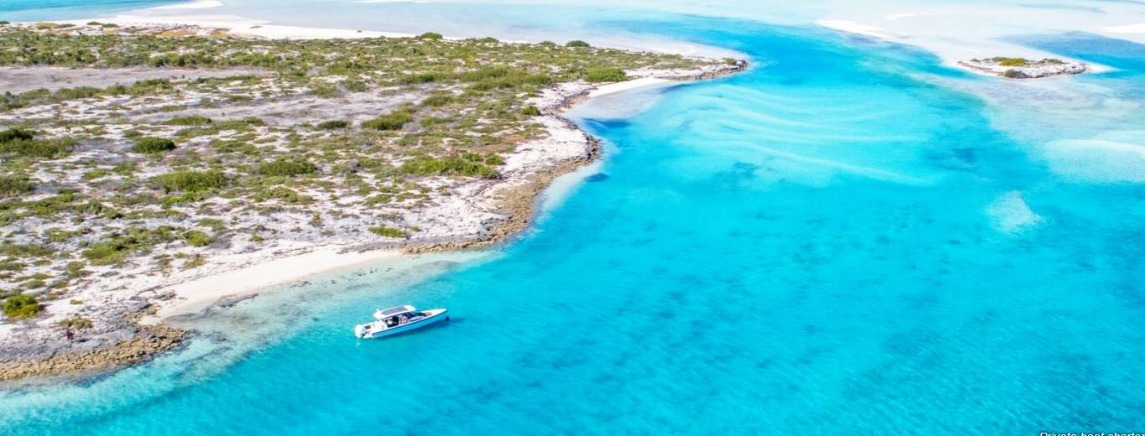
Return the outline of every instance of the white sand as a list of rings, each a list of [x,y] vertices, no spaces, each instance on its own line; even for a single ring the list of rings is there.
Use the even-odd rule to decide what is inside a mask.
[[[651,77],[642,78],[610,84],[601,86],[589,93],[589,97],[592,98],[649,87],[658,86],[662,86],[668,84],[679,83],[667,79]]]
[[[383,250],[358,253],[340,253],[334,248],[321,248],[308,253],[275,259],[243,268],[204,277],[166,288],[175,293],[175,298],[162,303],[156,315],[143,322],[156,322],[173,316],[200,312],[222,299],[245,296],[276,286],[299,281],[315,276],[366,265],[379,265],[404,257],[401,252],[394,250]]]
[[[1140,23],[1105,27],[1101,29],[1103,32],[1115,35],[1118,34],[1140,34],[1145,35],[1145,22]]]
[[[272,25],[265,21],[227,15],[165,15],[161,16],[143,15],[118,15],[113,17],[97,20],[103,23],[115,24],[122,26],[191,25],[206,28],[226,29],[232,34],[240,36],[258,37],[270,39],[348,39],[388,37],[392,38],[416,36],[411,34],[347,29],[338,29]],[[83,24],[93,20],[67,20],[60,23]]]
[[[825,27],[845,32],[875,37],[882,39],[889,39],[892,37],[887,34],[885,29],[875,26],[861,23],[849,20],[818,20],[815,24]],[[894,16],[906,15],[904,14],[895,14]]]

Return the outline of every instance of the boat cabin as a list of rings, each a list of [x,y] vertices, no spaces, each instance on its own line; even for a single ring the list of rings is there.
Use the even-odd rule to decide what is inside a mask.
[[[425,317],[424,313],[417,311],[415,307],[408,305],[404,305],[381,310],[377,310],[374,314],[375,319],[384,323],[387,329],[407,324],[414,320],[420,319]]]

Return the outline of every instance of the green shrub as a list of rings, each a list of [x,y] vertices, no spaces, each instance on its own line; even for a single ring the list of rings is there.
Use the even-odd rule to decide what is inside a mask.
[[[259,148],[241,141],[212,139],[209,144],[215,150],[220,153],[238,153],[250,156],[254,156],[259,154]]]
[[[128,246],[118,239],[96,243],[92,245],[86,250],[81,253],[83,257],[89,260],[93,265],[97,266],[117,264],[125,259],[128,252]]]
[[[401,165],[399,171],[405,174],[419,176],[466,176],[493,179],[499,176],[498,172],[482,162],[475,162],[460,156],[452,156],[441,158],[435,158],[422,155],[408,160]]]
[[[447,105],[453,101],[453,97],[448,95],[436,94],[428,97],[422,101],[422,105],[433,107],[441,107]]]
[[[154,229],[149,229],[138,227],[131,227],[126,229],[121,233],[91,245],[80,254],[96,266],[117,264],[123,261],[128,254],[135,252],[145,252],[157,244],[171,242],[178,238],[171,226],[162,226]]]
[[[201,255],[196,255],[184,261],[183,266],[184,269],[192,269],[197,268],[206,264],[206,258]]]
[[[566,43],[565,47],[576,48],[588,48],[592,46],[590,44],[582,40],[573,40]]]
[[[459,77],[460,80],[468,82],[476,82],[484,80],[508,77],[515,75],[527,74],[527,72],[515,69],[507,65],[494,65],[484,67],[463,73]]]
[[[136,141],[132,148],[134,152],[146,154],[159,154],[174,150],[177,146],[173,140],[165,138],[149,137],[143,137]]]
[[[399,81],[401,83],[406,85],[432,83],[449,79],[453,76],[443,73],[431,72],[426,73],[420,73],[403,76]]]
[[[213,122],[210,118],[202,116],[193,115],[191,116],[184,116],[172,118],[166,122],[167,125],[190,126],[197,126],[210,124]]]
[[[81,317],[77,315],[75,317],[59,321],[58,324],[61,327],[67,329],[88,329],[93,327],[93,322],[87,318]]]
[[[586,71],[584,78],[587,81],[591,83],[608,82],[618,82],[627,80],[627,76],[624,70],[617,68],[593,68]]]
[[[521,109],[521,114],[527,116],[538,116],[542,115],[541,110],[534,105],[527,105]]]
[[[494,154],[488,154],[484,159],[484,163],[488,165],[496,166],[500,166],[505,164],[505,160],[501,156]]]
[[[319,123],[317,126],[318,129],[328,130],[343,129],[349,127],[349,122],[342,120],[330,120]]]
[[[361,80],[355,79],[350,79],[342,82],[342,86],[348,91],[357,93],[366,91],[370,88],[367,83]]]
[[[1023,58],[996,57],[991,60],[993,60],[1002,66],[1014,67],[1018,67],[1025,66],[1030,62]]]
[[[49,247],[37,245],[25,244],[0,243],[0,255],[15,257],[38,257],[49,256],[55,252]]]
[[[85,265],[82,261],[71,261],[66,266],[66,276],[69,278],[79,278],[85,276],[90,273],[84,269]],[[81,304],[79,303],[75,303],[76,300],[71,300],[74,302],[71,304]]]
[[[0,132],[0,143],[5,143],[20,140],[29,141],[34,139],[34,133],[28,130],[16,128],[11,128]]]
[[[193,230],[186,232],[182,235],[184,240],[190,245],[196,247],[202,247],[210,245],[213,241],[213,238],[204,232],[196,230]]]
[[[257,171],[259,175],[268,176],[277,176],[290,177],[315,173],[318,169],[316,165],[307,161],[299,159],[283,159],[281,158],[275,161],[262,164],[258,167]]]
[[[3,307],[3,313],[7,316],[13,318],[32,318],[37,316],[42,312],[43,306],[33,296],[24,294],[17,294],[7,298],[4,302]]]
[[[482,92],[497,89],[507,89],[531,86],[543,86],[551,84],[555,81],[548,74],[532,74],[525,70],[514,68],[504,65],[495,65],[467,72],[457,76],[461,80],[467,82],[475,82],[469,89]]]
[[[368,230],[373,233],[380,236],[384,237],[393,238],[404,238],[408,236],[407,232],[400,229],[384,226],[386,225],[377,225],[379,226],[370,227]]]
[[[52,159],[62,158],[70,154],[77,142],[71,138],[58,138],[45,140],[35,139],[31,140],[17,139],[6,142],[0,142],[0,154],[21,157]]]
[[[99,88],[82,86],[81,87],[71,88],[62,88],[58,90],[53,94],[53,98],[58,101],[75,100],[95,97],[102,94],[103,90]]]
[[[238,120],[227,120],[215,123],[215,127],[219,130],[246,130],[252,126],[265,126],[265,122],[261,119],[257,117],[246,117]]]
[[[318,83],[311,86],[311,92],[316,96],[320,98],[327,99],[340,95],[340,90],[338,87],[328,83]]]
[[[177,192],[189,192],[194,193],[218,190],[229,185],[229,179],[223,172],[215,170],[202,171],[184,170],[179,170],[169,173],[160,175],[153,178],[152,181],[166,193]]]
[[[442,34],[434,32],[427,32],[422,34],[417,37],[418,39],[427,40],[440,40],[444,38]]]
[[[389,130],[400,130],[406,124],[413,121],[413,115],[407,111],[398,110],[361,123],[363,128],[386,131]]]
[[[308,196],[302,195],[295,191],[285,187],[277,186],[272,188],[261,191],[255,194],[252,199],[256,202],[261,202],[269,200],[278,200],[283,203],[288,204],[304,204],[312,202],[314,199]]]
[[[35,186],[31,179],[25,176],[0,176],[0,198],[13,197],[33,191]]]

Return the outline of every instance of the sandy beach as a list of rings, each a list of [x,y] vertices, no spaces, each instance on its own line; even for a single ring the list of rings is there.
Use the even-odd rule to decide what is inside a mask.
[[[175,294],[172,299],[159,303],[155,314],[140,320],[146,324],[153,324],[174,316],[198,313],[226,298],[232,301],[273,287],[303,280],[314,276],[362,266],[379,266],[404,255],[398,250],[383,250],[345,253],[333,248],[320,248],[304,254],[275,259],[166,287]]]

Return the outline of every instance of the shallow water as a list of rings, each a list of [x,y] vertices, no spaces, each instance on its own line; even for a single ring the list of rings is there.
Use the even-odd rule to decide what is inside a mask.
[[[944,69],[927,53],[811,29],[677,16],[670,21],[607,21],[595,25],[728,48],[750,54],[760,67],[735,77],[663,89],[646,111],[627,119],[610,118],[607,100],[582,110],[582,124],[611,144],[605,164],[532,231],[497,258],[436,274],[424,282],[378,280],[375,293],[360,283],[338,300],[303,313],[305,319],[232,365],[178,355],[78,388],[64,386],[7,393],[0,397],[0,432],[123,434],[352,434],[367,429],[397,433],[800,433],[1018,434],[1042,431],[1130,431],[1145,421],[1145,332],[1140,327],[1145,311],[1145,229],[1145,187],[1106,149],[1092,149],[1082,175],[1054,159],[1055,142],[1098,136],[1132,145],[1145,126],[1139,91],[1122,83],[1141,79],[1143,69],[1129,62],[1115,75],[1090,77],[1059,90],[1099,120],[1090,126],[1072,112],[1041,108],[1017,97],[1032,88],[996,88],[996,82]],[[348,331],[377,305],[405,303],[449,307],[454,321],[429,330],[376,342],[357,342]],[[1016,110],[975,97],[985,95],[1027,103]],[[1038,39],[1054,51],[1085,45]],[[191,377],[173,367],[205,368]],[[339,296],[340,283],[321,287]],[[188,351],[210,355],[209,346]]]
[[[0,20],[17,22],[22,21],[55,20],[82,19],[168,4],[181,3],[183,0],[84,0],[80,1],[72,0],[5,0],[0,3]]]

